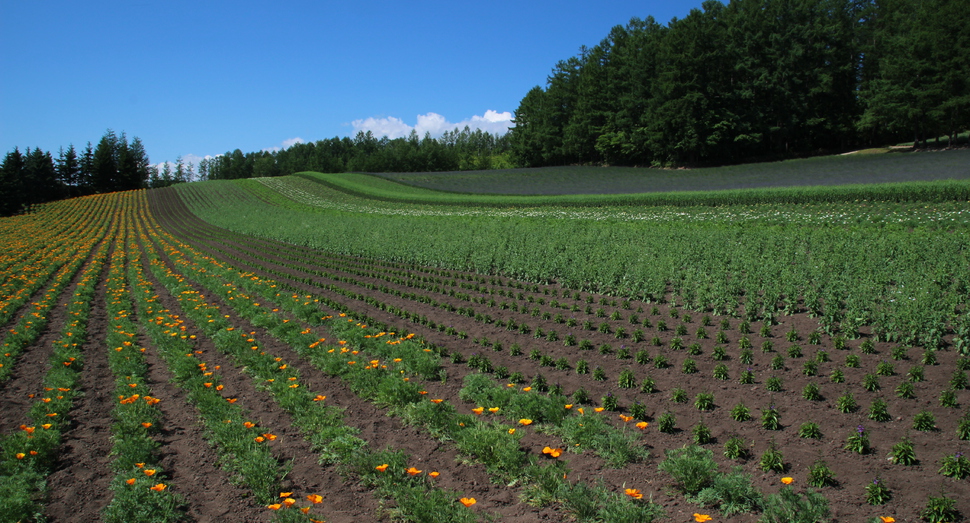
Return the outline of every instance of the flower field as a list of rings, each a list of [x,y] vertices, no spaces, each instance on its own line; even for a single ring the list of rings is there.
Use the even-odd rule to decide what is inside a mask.
[[[947,521],[970,514],[970,346],[967,313],[967,205],[965,201],[750,203],[715,207],[528,205],[393,202],[345,192],[303,176],[192,185],[101,195],[47,204],[34,214],[0,220],[0,323],[0,521],[617,521]]]

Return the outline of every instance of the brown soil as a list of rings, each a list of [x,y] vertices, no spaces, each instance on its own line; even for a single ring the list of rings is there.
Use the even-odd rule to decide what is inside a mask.
[[[182,239],[240,269],[254,272],[343,304],[399,330],[406,329],[467,358],[474,353],[487,356],[493,364],[529,377],[541,372],[551,384],[559,384],[567,394],[584,387],[595,401],[609,393],[618,397],[622,411],[637,401],[646,405],[651,419],[666,410],[676,414],[678,432],[664,435],[652,429],[645,441],[653,452],[649,461],[615,470],[605,468],[601,460],[592,455],[568,455],[569,466],[589,478],[602,477],[609,485],[639,487],[665,505],[669,514],[705,512],[669,491],[670,478],[655,469],[665,451],[692,443],[691,429],[703,420],[716,439],[710,447],[724,472],[736,464],[722,456],[722,444],[735,434],[750,442],[754,458],[740,464],[765,493],[778,491],[780,474],[760,472],[757,459],[772,442],[781,450],[796,485],[806,485],[808,469],[818,459],[825,460],[836,476],[838,486],[823,488],[836,521],[857,521],[877,515],[893,515],[899,521],[916,520],[928,497],[944,490],[964,514],[970,514],[970,485],[938,475],[940,457],[969,449],[966,442],[956,439],[956,424],[970,402],[968,391],[957,391],[959,409],[942,408],[937,399],[953,374],[958,356],[953,350],[937,352],[938,365],[925,366],[926,381],[915,383],[917,400],[897,399],[894,390],[918,362],[922,349],[910,348],[907,360],[895,361],[888,357],[895,345],[874,340],[875,354],[861,354],[859,347],[869,336],[847,341],[848,351],[835,350],[832,337],[822,334],[819,346],[808,343],[808,334],[820,327],[804,310],[780,317],[769,338],[760,336],[761,322],[750,323],[754,361],[749,366],[738,362],[739,319],[712,315],[707,339],[694,336],[704,314],[670,305],[633,301],[629,309],[614,305],[618,298],[580,293],[553,285],[538,286],[538,292],[509,288],[515,282],[493,275],[469,275],[452,272],[443,278],[438,270],[335,257],[327,253],[240,236],[209,226],[188,213],[176,199],[160,194],[152,209],[167,228]],[[506,330],[499,322],[508,320],[588,340],[595,346],[610,345],[614,352],[606,355]],[[402,284],[389,275],[361,276],[360,265],[388,273],[405,271],[432,279],[483,283],[489,294],[438,283],[439,292]],[[398,296],[395,292],[429,296],[438,302],[489,314],[495,322],[488,324],[428,304]],[[686,376],[680,371],[688,351],[670,349],[675,327],[684,324],[683,345],[699,344],[700,354],[693,357],[700,372]],[[919,464],[907,468],[885,460],[892,446],[906,436],[913,441]],[[878,476],[892,489],[893,501],[879,508],[864,504],[864,487]],[[617,387],[617,378],[623,369],[632,369],[638,382],[649,375],[660,390],[652,395]],[[672,366],[663,370],[615,356],[622,345],[633,354],[641,350],[666,356]],[[869,432],[874,450],[865,456],[845,451],[845,439],[861,424]],[[423,316],[467,334],[465,340],[385,312],[395,307],[408,311],[412,319]],[[448,290],[527,306],[528,312],[513,312],[448,296]],[[881,388],[873,393],[861,388],[862,378],[885,359],[895,365],[895,374],[879,378]],[[471,371],[465,366],[445,363],[449,378],[439,393],[455,397],[461,378]],[[757,416],[771,404],[781,411],[782,431],[763,430]],[[934,414],[939,431],[930,432],[911,431],[913,415],[924,409]],[[868,407],[876,397],[886,401],[894,421],[879,423],[867,419]],[[555,360],[566,357],[572,370],[543,367],[527,357],[534,348]],[[837,397],[850,390],[861,408],[846,415],[833,408]],[[573,370],[580,358],[588,361],[591,369],[601,366],[608,379],[598,382]],[[698,392],[713,392],[717,408],[704,414],[692,406]],[[817,376],[805,376],[801,368],[823,348],[833,361],[819,363]],[[798,438],[799,425],[810,421],[819,424],[824,437],[820,441]],[[747,405],[756,419],[742,424],[727,415],[737,402]],[[381,307],[323,289],[322,285],[332,285],[383,302]],[[786,331],[797,331],[803,357],[787,357]],[[646,339],[635,344],[629,337],[617,340],[612,333],[622,325],[628,334],[641,327]],[[821,390],[823,401],[807,401],[800,394],[806,384],[815,383]],[[580,324],[572,328],[540,317],[546,312],[575,318]],[[607,316],[617,310],[622,319],[612,320],[583,312],[590,297],[592,310],[602,308]],[[775,393],[765,391],[765,380],[773,375],[783,379],[783,391]],[[713,368],[720,362],[728,366],[730,379],[723,382],[712,377]],[[739,372],[749,367],[756,374],[754,385],[738,385]],[[611,334],[581,329],[585,321],[609,324]],[[727,343],[717,343],[714,337],[722,320],[728,320]],[[529,446],[549,444],[552,438],[535,433],[523,442]],[[685,404],[674,403],[670,396],[675,387],[684,389],[690,400]],[[322,264],[336,264],[344,269],[327,268],[330,278],[306,271]],[[844,368],[845,354],[859,354],[862,368]],[[511,290],[532,298],[531,302],[499,296],[497,290]],[[627,323],[630,313],[651,321],[653,329]],[[837,367],[844,371],[846,383],[832,384],[827,377]],[[710,356],[716,346],[727,348],[728,360],[716,362]],[[785,356],[785,369],[771,370],[770,361],[779,353]],[[493,351],[475,341],[500,342],[504,350]],[[511,357],[508,347],[519,343],[524,354]],[[763,341],[773,342],[774,352],[761,353]],[[559,295],[560,308],[549,306],[553,292]],[[671,330],[657,331],[657,321],[664,320]],[[649,342],[655,335],[663,342],[660,348]],[[737,521],[754,521],[755,516],[736,517]],[[685,313],[692,316],[690,323],[682,321]],[[575,303],[579,312],[568,310]],[[649,314],[656,305],[659,314]],[[538,307],[538,318],[530,313]]]

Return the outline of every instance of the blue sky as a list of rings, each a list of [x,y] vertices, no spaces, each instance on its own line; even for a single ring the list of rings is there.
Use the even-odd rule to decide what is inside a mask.
[[[625,24],[632,18],[652,16],[660,23],[683,17],[702,0],[582,1],[397,2],[383,1],[292,1],[287,3],[208,1],[3,1],[0,25],[0,149],[39,147],[56,155],[59,146],[96,144],[107,128],[141,138],[153,163],[220,154],[238,148],[245,152],[282,147],[295,142],[354,135],[359,128],[395,136],[415,128],[435,133],[454,124],[478,124],[487,130],[498,130],[530,88],[542,84],[555,63],[601,41],[613,26]]]

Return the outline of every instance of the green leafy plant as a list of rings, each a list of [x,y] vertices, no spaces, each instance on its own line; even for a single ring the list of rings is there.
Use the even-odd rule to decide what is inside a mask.
[[[781,430],[780,417],[779,411],[772,405],[765,409],[763,409],[761,415],[762,427],[767,430]]]
[[[663,433],[673,433],[675,429],[676,418],[674,414],[668,411],[663,413],[657,418],[657,422],[658,430]]]
[[[957,521],[959,517],[959,513],[956,507],[956,501],[948,497],[942,492],[939,497],[929,496],[926,507],[920,513],[920,518],[930,523],[947,523]]]
[[[658,369],[664,369],[670,366],[666,357],[661,354],[659,354],[653,358],[653,366]]]
[[[859,355],[855,354],[847,354],[845,358],[845,367],[850,368],[859,368],[861,365],[861,360]]]
[[[777,354],[770,362],[770,368],[773,370],[785,370],[785,358],[781,354]]]
[[[852,393],[847,391],[837,399],[836,403],[836,407],[840,412],[845,413],[850,413],[855,411],[859,407]]]
[[[640,382],[639,392],[649,394],[657,392],[656,384],[654,379],[650,377],[646,377]]]
[[[685,403],[689,400],[686,391],[681,388],[675,388],[672,392],[671,400],[677,403]]]
[[[880,388],[878,376],[874,374],[866,374],[863,378],[863,388],[868,391],[875,391]]]
[[[863,426],[859,425],[847,439],[846,442],[845,449],[859,454],[867,454],[870,450],[870,443],[868,434]]]
[[[908,381],[913,382],[920,382],[924,380],[924,367],[919,365],[911,367],[907,373],[907,377]]]
[[[814,383],[809,383],[803,388],[802,395],[803,398],[810,401],[818,401],[822,400],[822,396],[819,389],[818,385]]]
[[[614,412],[618,410],[618,401],[616,397],[611,394],[613,393],[607,393],[607,395],[601,398],[601,404],[603,408],[607,411]]]
[[[804,355],[803,354],[801,347],[796,344],[792,344],[787,350],[788,357],[795,359],[800,358]]]
[[[816,460],[809,471],[808,480],[809,485],[817,488],[821,488],[829,486],[835,486],[837,483],[835,479],[835,475],[828,466],[826,462],[822,460]]]
[[[698,393],[695,399],[695,408],[702,411],[708,411],[713,410],[715,406],[714,401],[714,397],[713,393],[706,392]]]
[[[895,390],[897,397],[904,399],[913,399],[916,397],[914,385],[911,382],[905,381],[900,383]]]
[[[636,379],[632,370],[628,369],[623,369],[620,373],[618,380],[618,388],[632,388],[636,387]]]
[[[769,495],[765,501],[762,516],[758,523],[817,523],[827,521],[830,514],[828,506],[828,500],[820,493],[807,488],[804,494],[798,494],[792,487],[788,486],[782,488],[778,493]]]
[[[703,422],[699,422],[692,430],[693,439],[696,445],[703,445],[711,443],[714,441],[710,430]]]
[[[961,418],[958,423],[957,432],[956,430],[958,439],[963,440],[970,440],[970,411],[967,411]]]
[[[713,373],[713,378],[720,380],[729,380],[729,372],[727,366],[723,364],[719,364],[714,368]]]
[[[870,406],[869,413],[869,419],[879,422],[889,422],[892,418],[888,411],[888,406],[886,402],[880,398],[875,398]]]
[[[665,458],[658,466],[659,470],[672,476],[678,489],[689,495],[695,495],[712,483],[716,476],[717,470],[717,464],[713,459],[713,451],[693,444],[677,449],[665,450]]]
[[[916,458],[913,443],[909,438],[904,436],[902,440],[893,446],[889,458],[894,463],[909,466],[916,465],[918,461]]]
[[[725,457],[735,460],[747,459],[751,455],[747,444],[744,439],[739,436],[733,436],[725,442],[724,449],[724,453]]]
[[[765,451],[762,455],[759,464],[760,469],[765,472],[773,471],[780,473],[784,472],[787,468],[782,454],[775,446],[773,442]]]
[[[682,372],[685,374],[690,374],[697,373],[698,369],[695,360],[688,358],[683,361],[682,368]]]
[[[763,496],[752,483],[751,476],[744,473],[742,468],[736,466],[730,473],[717,475],[709,486],[701,490],[694,499],[699,504],[706,507],[718,508],[724,517],[730,517],[734,515],[760,510],[763,504]]]
[[[741,372],[739,379],[739,383],[743,385],[749,384],[753,384],[755,376],[751,368],[750,367],[745,370]]]
[[[773,376],[768,378],[765,382],[765,390],[772,392],[778,392],[782,391],[782,381],[780,377]]]
[[[952,455],[946,455],[940,460],[941,466],[939,473],[945,476],[962,480],[970,476],[970,460],[963,456],[962,452],[958,452]]]
[[[833,383],[844,383],[845,381],[844,374],[842,370],[838,368],[832,370],[830,377],[830,381]]]
[[[923,410],[914,415],[913,422],[913,429],[920,431],[931,431],[936,430],[935,416],[929,411]]]
[[[877,366],[876,374],[882,376],[891,376],[895,374],[893,364],[887,361],[883,360]]]
[[[751,420],[750,409],[742,403],[739,403],[731,409],[730,414],[731,418],[738,422],[742,422],[746,421]]]
[[[606,381],[606,375],[605,371],[601,366],[597,366],[593,371],[592,376],[593,380],[600,381]]]
[[[891,498],[891,493],[889,489],[882,480],[877,477],[870,483],[865,486],[866,498],[866,502],[870,505],[882,505],[888,502]]]
[[[956,392],[952,389],[946,389],[941,392],[939,399],[939,402],[941,406],[948,408],[955,408],[958,406]]]
[[[817,423],[811,422],[806,422],[801,425],[799,429],[799,437],[809,439],[822,439],[822,433]]]

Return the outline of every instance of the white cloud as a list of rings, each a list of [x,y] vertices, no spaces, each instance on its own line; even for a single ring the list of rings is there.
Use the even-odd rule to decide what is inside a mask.
[[[454,123],[448,122],[444,116],[433,112],[416,116],[417,123],[413,126],[409,125],[402,120],[394,117],[378,118],[371,117],[364,119],[354,120],[351,124],[354,129],[354,133],[371,131],[377,137],[386,136],[391,139],[407,137],[413,128],[421,138],[428,132],[433,137],[440,137],[445,131],[460,130],[467,126],[472,130],[478,129],[494,134],[504,134],[513,126],[511,113],[487,110],[483,116],[476,115],[464,120]]]
[[[300,143],[305,143],[303,139],[299,137],[295,137],[289,139],[283,140],[280,145],[275,146],[262,149],[263,152],[278,152],[287,149],[293,145]]]

